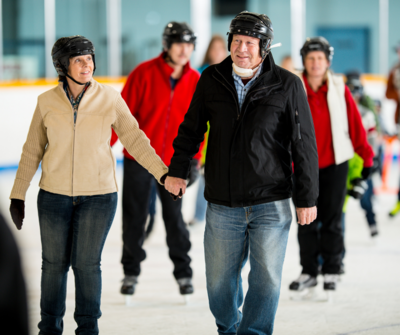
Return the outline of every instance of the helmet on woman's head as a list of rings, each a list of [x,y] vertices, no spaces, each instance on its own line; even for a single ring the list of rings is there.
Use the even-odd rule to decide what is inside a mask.
[[[93,74],[96,70],[95,57],[95,49],[92,42],[88,39],[83,36],[79,35],[74,35],[76,36],[64,37],[57,40],[53,46],[51,54],[54,66],[59,76],[66,76],[75,82],[81,85],[85,85],[78,82],[68,75],[69,60],[70,58],[82,55],[92,55],[94,65]]]
[[[190,26],[185,22],[180,23],[173,21],[167,24],[165,28],[163,33],[162,38],[163,49],[166,51],[170,49],[173,43],[192,43],[195,48],[197,38],[194,32]]]
[[[244,35],[260,39],[260,54],[263,59],[268,54],[274,35],[272,23],[268,16],[264,14],[259,14],[246,11],[243,11],[236,16],[231,22],[230,26],[230,30],[228,33],[228,51],[230,51],[230,47],[233,39],[234,34]]]
[[[331,62],[334,54],[334,49],[324,37],[318,36],[319,37],[307,38],[305,43],[300,51],[300,56],[301,54],[303,63],[304,63],[305,58],[308,53],[314,51],[321,51],[325,53],[326,57],[329,62]]]

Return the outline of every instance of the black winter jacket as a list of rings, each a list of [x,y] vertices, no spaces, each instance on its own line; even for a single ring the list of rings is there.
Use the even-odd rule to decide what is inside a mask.
[[[318,157],[313,122],[302,83],[297,76],[275,65],[271,52],[264,61],[262,73],[250,89],[240,110],[232,73],[232,61],[230,55],[219,64],[208,67],[202,74],[184,120],[179,128],[178,134],[173,143],[174,153],[169,169],[169,176],[187,179],[191,159],[197,152],[207,130],[207,121],[211,123],[206,157],[205,176],[205,197],[208,202],[231,207],[245,207],[290,198],[292,194],[292,159],[294,163],[295,178],[296,202],[297,207],[312,207],[316,205],[318,194]]]

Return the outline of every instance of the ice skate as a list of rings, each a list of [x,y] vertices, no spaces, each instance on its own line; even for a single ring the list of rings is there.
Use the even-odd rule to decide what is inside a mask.
[[[126,305],[130,305],[132,295],[133,295],[135,291],[135,287],[138,282],[137,280],[137,276],[125,276],[125,278],[121,281],[123,282],[120,291],[120,293],[124,295],[125,297],[125,303]]]
[[[335,294],[337,283],[339,280],[340,276],[337,274],[325,274],[324,277],[324,291],[326,294],[326,301],[331,302],[333,302],[334,292]]]
[[[192,279],[190,278],[179,278],[181,279],[177,279],[177,280],[179,287],[180,293],[184,298],[185,305],[189,303],[190,296],[188,295],[193,294],[194,290],[192,283]]]
[[[375,225],[371,225],[370,227],[369,225],[370,231],[371,238],[372,237],[374,237],[378,235],[378,233],[377,226]]]
[[[389,216],[392,217],[396,216],[400,211],[400,199],[396,204],[392,211],[389,214]]]
[[[301,274],[298,279],[297,279],[290,284],[289,289],[289,290],[293,291],[291,297],[292,300],[306,300],[315,298],[315,288],[317,285],[317,278],[312,276],[308,274]]]

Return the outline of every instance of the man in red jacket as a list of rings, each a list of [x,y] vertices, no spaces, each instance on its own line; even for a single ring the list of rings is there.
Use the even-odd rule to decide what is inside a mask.
[[[166,27],[163,34],[163,51],[158,57],[139,64],[129,75],[121,94],[138,122],[140,127],[150,140],[152,146],[163,161],[168,167],[174,151],[171,144],[177,135],[179,126],[183,120],[200,76],[198,72],[190,67],[189,60],[195,46],[196,37],[191,28],[185,23],[169,22]],[[123,248],[122,263],[125,276],[121,289],[121,293],[127,295],[133,295],[140,271],[140,263],[145,259],[146,254],[142,247],[145,236],[144,229],[148,213],[151,185],[153,178],[124,148],[123,213]],[[174,201],[164,187],[157,183],[159,196],[163,207],[163,217],[165,225],[170,258],[174,264],[173,274],[177,281],[182,295],[193,293],[192,278],[191,260],[188,255],[191,245],[188,231],[183,220],[181,211],[182,203],[181,199]],[[192,160],[192,172],[196,170],[198,161],[201,157],[201,152]],[[112,145],[117,139],[117,135],[113,132]]]

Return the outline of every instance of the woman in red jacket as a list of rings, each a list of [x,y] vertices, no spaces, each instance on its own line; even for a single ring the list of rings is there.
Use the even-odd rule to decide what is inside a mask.
[[[335,290],[341,268],[342,255],[344,248],[341,220],[342,210],[346,192],[346,185],[348,166],[348,160],[352,158],[355,151],[364,161],[363,178],[368,178],[373,162],[374,153],[368,142],[359,112],[349,89],[345,85],[342,77],[333,74],[329,69],[333,54],[333,48],[324,37],[316,37],[307,39],[301,50],[303,64],[305,69],[301,77],[304,84],[313,119],[316,137],[319,160],[319,184],[318,213],[317,220],[307,226],[299,226],[298,235],[302,272],[299,278],[290,284],[290,290],[300,291],[308,287],[313,287],[317,285],[318,265],[318,258],[321,254],[324,261],[321,269],[324,276],[324,290]]]

